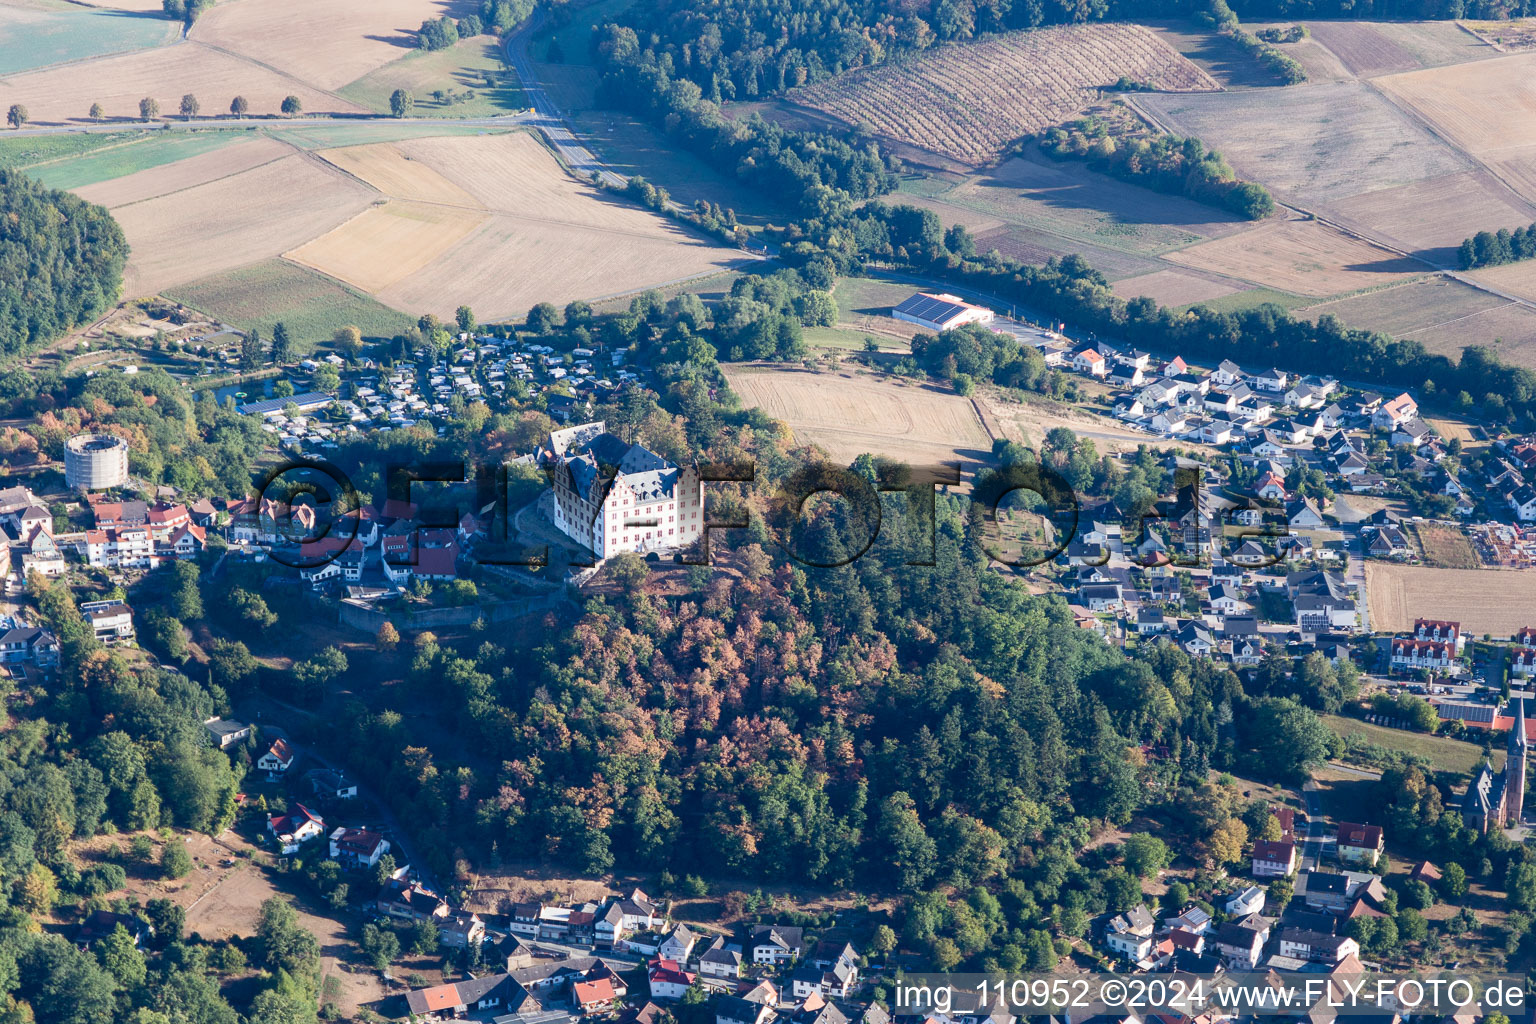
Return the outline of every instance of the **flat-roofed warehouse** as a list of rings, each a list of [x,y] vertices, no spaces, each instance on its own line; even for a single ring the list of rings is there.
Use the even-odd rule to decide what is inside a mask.
[[[269,417],[282,412],[291,403],[302,413],[324,408],[334,401],[333,396],[323,392],[308,392],[287,397],[269,399],[237,405],[236,411],[242,414]]]
[[[945,293],[917,293],[893,308],[892,318],[940,332],[969,323],[989,323],[995,318],[992,310],[966,302],[957,296]]]

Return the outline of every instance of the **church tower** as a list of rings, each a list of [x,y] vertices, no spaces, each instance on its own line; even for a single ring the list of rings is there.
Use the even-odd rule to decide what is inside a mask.
[[[1508,824],[1517,825],[1521,822],[1526,785],[1527,763],[1529,748],[1525,725],[1524,698],[1518,698],[1519,706],[1509,739],[1506,769],[1506,813]]]

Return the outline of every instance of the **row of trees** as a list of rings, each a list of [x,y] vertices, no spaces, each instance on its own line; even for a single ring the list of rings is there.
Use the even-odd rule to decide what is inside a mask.
[[[1500,229],[1496,232],[1481,231],[1463,241],[1458,249],[1458,264],[1461,269],[1466,270],[1489,266],[1495,266],[1536,257],[1536,222],[1529,226],[1513,229]]]
[[[182,96],[178,109],[180,116],[188,121],[197,117],[201,109],[200,101],[191,93]],[[152,97],[144,97],[139,102],[140,120],[152,121],[160,118],[161,110],[159,101]],[[281,112],[287,116],[295,116],[303,112],[302,100],[297,95],[289,95],[284,98],[280,105]],[[250,111],[249,101],[243,96],[236,96],[230,102],[229,113],[236,117],[245,117]],[[92,120],[99,121],[106,115],[104,110],[99,103],[92,105],[89,115]]]
[[[1086,160],[1093,169],[1157,191],[1182,195],[1226,210],[1249,220],[1263,219],[1275,210],[1270,192],[1258,183],[1240,180],[1218,151],[1206,150],[1199,139],[1154,132],[1144,137],[1115,138],[1102,120],[1092,116],[1048,130],[1039,141],[1044,152],[1058,159],[1076,158]]]

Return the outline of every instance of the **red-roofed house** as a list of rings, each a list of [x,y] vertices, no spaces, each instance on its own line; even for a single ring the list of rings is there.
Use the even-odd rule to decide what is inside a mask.
[[[1340,822],[1337,829],[1337,847],[1340,860],[1350,863],[1374,866],[1384,847],[1383,833],[1380,826],[1347,822]]]
[[[1458,622],[1443,620],[1421,619],[1415,619],[1413,632],[1416,639],[1441,642],[1451,644],[1456,654],[1461,655],[1465,645],[1465,639]]]
[[[1294,842],[1258,840],[1254,842],[1252,859],[1253,865],[1252,873],[1257,877],[1284,877],[1293,873],[1296,866],[1296,848]]]
[[[295,757],[295,752],[285,739],[279,738],[274,740],[271,746],[260,758],[257,763],[258,769],[267,772],[269,779],[274,780],[283,774],[291,767]]]
[[[1455,661],[1456,654],[1453,645],[1443,642],[1396,639],[1391,644],[1391,667],[1393,671],[1408,672],[1424,669],[1430,671],[1453,672],[1457,667]]]
[[[648,978],[652,999],[680,999],[694,983],[696,976],[692,973],[684,971],[675,961],[660,958],[651,960],[648,964]]]
[[[1393,429],[1418,416],[1418,408],[1416,402],[1406,392],[1385,403],[1372,414],[1372,426],[1382,429]]]
[[[166,541],[174,531],[191,523],[190,511],[182,504],[157,504],[146,511],[146,523],[155,541]]]
[[[303,843],[324,835],[324,822],[322,818],[310,811],[301,804],[295,804],[292,812],[280,816],[268,815],[267,830],[275,839],[281,853],[286,855],[296,852]]]
[[[609,979],[601,978],[594,980],[576,982],[572,987],[573,1002],[585,1013],[590,1014],[607,1012],[613,1009],[617,996]]]
[[[1271,814],[1278,820],[1282,833],[1281,839],[1289,841],[1295,839],[1295,810],[1284,806],[1272,805],[1270,808]]]
[[[369,830],[338,827],[329,837],[331,857],[346,867],[356,868],[373,867],[384,854],[389,852],[391,844],[380,835]]]

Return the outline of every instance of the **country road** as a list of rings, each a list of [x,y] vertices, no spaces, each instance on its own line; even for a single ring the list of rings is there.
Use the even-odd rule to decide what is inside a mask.
[[[221,117],[171,121],[114,120],[100,123],[41,126],[7,131],[0,137],[9,138],[66,134],[118,133],[128,131],[151,132],[169,132],[199,130],[248,130],[263,127],[278,127],[287,128],[379,123],[400,124],[401,120],[389,115],[343,115],[302,117]],[[402,122],[413,126],[418,125],[497,128],[534,124],[535,116],[525,111],[493,117],[469,119],[461,118],[411,118]]]

